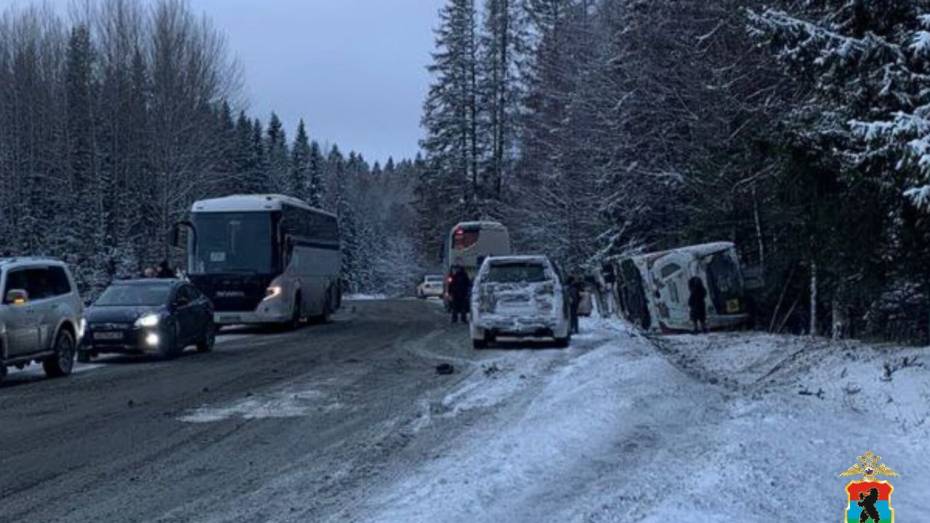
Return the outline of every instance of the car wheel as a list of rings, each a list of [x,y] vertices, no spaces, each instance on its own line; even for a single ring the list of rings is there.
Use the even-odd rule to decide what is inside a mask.
[[[211,322],[207,326],[204,337],[197,345],[197,351],[201,353],[211,352],[215,344],[217,330],[215,325]]]
[[[566,348],[570,346],[571,340],[571,336],[570,334],[564,338],[555,338],[555,344],[557,348]]]
[[[171,336],[163,345],[161,348],[160,356],[162,360],[170,360],[176,358],[183,352],[184,346],[182,345],[179,324],[175,321]]]
[[[488,348],[489,344],[489,342],[485,339],[472,339],[473,347],[476,350],[480,350]]]
[[[4,380],[7,374],[7,369],[5,364],[0,364],[0,382],[1,384]]]
[[[43,368],[47,376],[51,378],[63,377],[71,374],[74,364],[76,349],[76,344],[73,336],[67,330],[61,330],[57,336],[54,347],[54,354],[43,361]]]

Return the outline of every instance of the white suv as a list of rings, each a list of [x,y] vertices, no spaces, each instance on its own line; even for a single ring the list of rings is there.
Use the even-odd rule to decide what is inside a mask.
[[[42,363],[47,377],[60,377],[69,375],[72,370],[78,343],[84,332],[83,305],[72,276],[66,265],[60,261],[44,258],[0,258],[0,288],[2,292],[0,304],[0,381],[4,378],[9,366],[24,367],[32,362]]]
[[[470,332],[475,350],[485,348],[501,337],[516,338],[552,338],[558,347],[568,347],[571,339],[569,310],[562,280],[556,267],[546,256],[506,256],[487,258],[476,276],[472,291]]]

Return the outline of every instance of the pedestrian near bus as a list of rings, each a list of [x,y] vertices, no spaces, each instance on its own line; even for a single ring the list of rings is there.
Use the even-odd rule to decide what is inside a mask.
[[[579,312],[582,296],[582,282],[571,275],[567,280],[567,289],[569,300],[570,322],[571,334],[579,334]]]
[[[460,317],[462,322],[467,323],[467,319],[471,288],[471,281],[463,267],[457,267],[452,277],[449,288],[451,298],[452,314],[452,323],[458,323]]]
[[[688,282],[690,294],[688,301],[690,312],[690,318],[694,325],[694,333],[703,332],[707,332],[706,318],[707,314],[706,302],[707,292],[705,287],[701,278],[694,276]]]
[[[159,265],[157,272],[157,278],[166,279],[172,279],[176,278],[176,274],[174,270],[170,266],[168,260],[163,260]]]

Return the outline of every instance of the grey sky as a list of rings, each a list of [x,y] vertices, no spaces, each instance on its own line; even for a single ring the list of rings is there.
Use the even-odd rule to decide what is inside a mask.
[[[206,12],[218,27],[228,35],[231,50],[240,58],[245,70],[246,91],[250,112],[266,122],[271,111],[275,110],[287,126],[288,136],[292,139],[299,118],[305,118],[311,137],[322,142],[335,142],[344,150],[357,149],[370,161],[413,156],[418,151],[420,108],[430,79],[425,67],[429,62],[433,44],[433,29],[442,0],[190,0],[193,9]]]
[[[286,125],[288,137],[293,139],[299,118],[305,118],[311,138],[324,143],[337,143],[344,151],[357,150],[371,162],[393,156],[397,159],[415,156],[421,134],[419,123],[421,108],[430,78],[426,71],[433,45],[433,32],[443,0],[188,0],[195,13],[205,12],[228,37],[230,51],[239,58],[244,68],[245,95],[250,113],[266,124],[273,109]],[[42,0],[0,0],[0,10],[13,5],[28,5]],[[47,0],[50,5],[65,11],[71,0]]]

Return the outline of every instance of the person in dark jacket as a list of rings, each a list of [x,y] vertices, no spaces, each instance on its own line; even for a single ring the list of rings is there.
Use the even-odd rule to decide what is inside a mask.
[[[694,333],[707,332],[706,319],[706,302],[707,292],[702,280],[698,277],[693,277],[688,281],[690,293],[688,303],[690,310],[690,318],[694,325]]]
[[[170,266],[168,260],[163,260],[158,267],[157,274],[157,278],[168,279],[172,279],[176,278],[176,274],[174,270]]]
[[[463,267],[458,267],[453,274],[449,290],[451,299],[452,311],[452,323],[457,323],[460,317],[462,322],[468,322],[467,317],[468,313],[471,288],[471,281]]]
[[[570,321],[570,329],[572,334],[579,334],[579,309],[581,301],[582,283],[573,276],[567,279],[567,289],[569,301]]]

